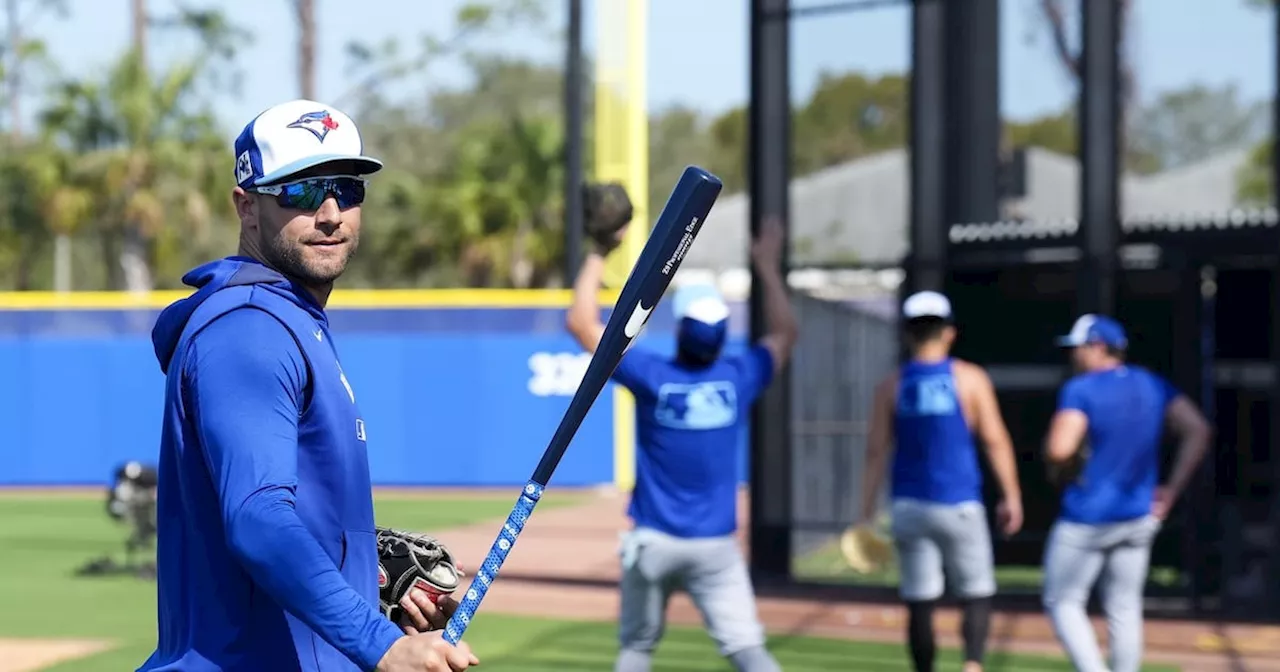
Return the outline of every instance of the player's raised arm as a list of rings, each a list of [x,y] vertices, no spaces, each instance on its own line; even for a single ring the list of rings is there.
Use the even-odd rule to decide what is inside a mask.
[[[995,389],[989,375],[979,366],[966,362],[957,368],[974,394],[976,417],[975,431],[983,446],[1002,493],[1002,499],[997,512],[998,522],[1004,535],[1013,535],[1021,528],[1023,517],[1022,500],[1013,443],[1001,413]]]
[[[571,304],[566,316],[566,325],[569,332],[585,351],[594,353],[605,330],[605,325],[601,318],[599,294],[605,266],[605,258],[593,249],[586,256],[574,284]]]
[[[765,333],[760,340],[760,344],[769,350],[773,360],[775,374],[784,367],[798,338],[798,327],[782,273],[781,263],[782,247],[785,243],[784,231],[779,218],[769,217],[761,223],[760,231],[752,246],[752,259],[764,298]]]

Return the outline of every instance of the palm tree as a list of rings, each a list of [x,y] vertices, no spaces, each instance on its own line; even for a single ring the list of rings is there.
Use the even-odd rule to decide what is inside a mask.
[[[175,284],[182,269],[195,256],[204,257],[213,244],[214,222],[230,220],[230,199],[218,188],[231,173],[231,160],[209,106],[199,99],[204,77],[219,85],[218,67],[234,61],[237,46],[248,41],[244,29],[232,25],[219,10],[196,10],[180,7],[176,17],[154,19],[148,16],[145,0],[132,0],[134,47],[115,63],[103,80],[68,80],[59,85],[42,117],[45,143],[76,157],[62,172],[65,190],[46,190],[43,201],[49,208],[49,224],[63,229],[85,228],[98,239],[106,263],[105,280],[108,287],[144,293],[156,286],[155,271],[161,270],[164,284]],[[202,48],[188,61],[153,75],[146,65],[147,30],[152,25],[194,32]],[[92,207],[84,209],[85,193]]]
[[[298,68],[299,86],[301,97],[314,100],[316,95],[315,39],[317,31],[314,0],[293,0],[298,31]]]
[[[142,293],[153,288],[154,243],[177,231],[198,234],[207,230],[214,209],[208,194],[210,172],[226,158],[210,112],[188,112],[185,105],[194,92],[199,70],[193,65],[174,67],[155,82],[143,66],[139,50],[131,50],[114,66],[103,83],[71,81],[61,87],[53,104],[42,116],[48,140],[78,156],[75,167],[65,176],[70,184],[93,194],[92,229],[98,235],[104,258],[118,261],[106,270],[109,287]]]

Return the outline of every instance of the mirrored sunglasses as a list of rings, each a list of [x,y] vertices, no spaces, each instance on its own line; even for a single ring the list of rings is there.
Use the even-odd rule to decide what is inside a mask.
[[[275,196],[278,204],[281,208],[303,210],[317,210],[327,197],[332,194],[342,210],[362,204],[366,196],[367,179],[351,176],[335,176],[307,178],[277,185],[255,187],[253,190],[259,193]]]

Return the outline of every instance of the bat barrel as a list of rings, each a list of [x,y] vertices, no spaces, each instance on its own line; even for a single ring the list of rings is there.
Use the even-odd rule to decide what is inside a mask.
[[[663,209],[623,288],[582,380],[538,465],[454,614],[447,625],[444,638],[455,646],[462,636],[512,548],[558,464],[591,407],[633,340],[638,336],[675,275],[723,187],[719,178],[696,166],[689,166],[685,170]]]
[[[587,369],[532,477],[535,482],[547,484],[588,412],[620,361],[626,349],[637,336],[668,287],[721,191],[723,184],[718,177],[697,166],[688,166],[671,193],[625,283]]]
[[[492,583],[497,577],[502,566],[542,495],[545,486],[531,480],[526,485],[457,608],[445,628],[444,639],[455,646],[460,641]]]

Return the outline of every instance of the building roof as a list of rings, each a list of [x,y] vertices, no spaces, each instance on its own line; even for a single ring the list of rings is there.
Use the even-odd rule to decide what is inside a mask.
[[[908,251],[909,209],[909,164],[907,150],[897,149],[830,167],[791,181],[792,267],[846,265],[890,265],[898,263]],[[1280,219],[1274,209],[1241,209],[1236,198],[1236,174],[1248,160],[1248,149],[1235,149],[1185,167],[1151,175],[1124,175],[1121,186],[1123,227],[1133,230],[1191,227],[1275,226]],[[1014,237],[1061,237],[1075,232],[1079,207],[1079,170],[1076,158],[1037,148],[1027,149],[1027,197],[1006,202],[1006,210],[1015,221],[953,225],[951,239],[957,242]],[[749,197],[743,192],[721,197],[685,262],[685,268],[721,273],[747,266]]]

